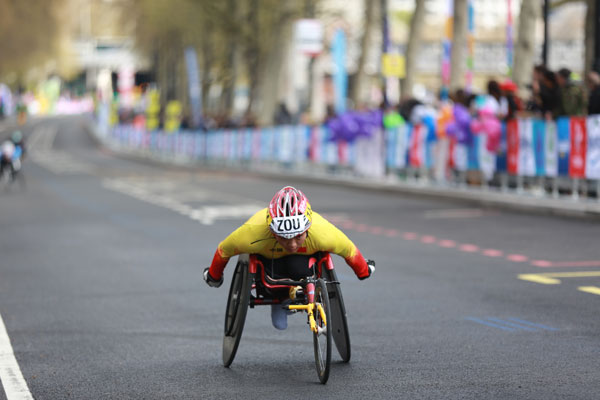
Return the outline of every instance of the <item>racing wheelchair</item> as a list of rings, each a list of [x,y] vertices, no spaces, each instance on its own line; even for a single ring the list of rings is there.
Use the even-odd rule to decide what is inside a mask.
[[[308,265],[312,274],[298,281],[287,279],[275,279],[267,274],[263,262],[255,255],[243,254],[239,256],[232,279],[226,308],[222,357],[224,366],[229,367],[234,360],[242,334],[248,308],[263,305],[281,304],[283,308],[295,312],[306,312],[309,326],[313,336],[315,363],[320,382],[325,384],[329,376],[333,341],[344,363],[349,362],[351,354],[350,340],[343,297],[330,254],[323,251],[309,258]],[[286,293],[286,303],[282,304],[282,292]]]

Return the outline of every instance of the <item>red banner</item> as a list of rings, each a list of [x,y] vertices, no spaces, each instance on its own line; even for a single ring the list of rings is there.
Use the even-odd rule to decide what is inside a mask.
[[[421,136],[425,134],[423,125],[419,124],[420,125],[414,125],[411,137],[409,160],[410,166],[418,168],[422,166],[423,162],[421,155],[422,152],[421,145],[423,141]]]
[[[574,178],[581,178],[585,177],[585,171],[587,147],[586,144],[587,140],[586,123],[585,117],[571,117],[570,122],[570,150],[569,171],[569,175]]]
[[[519,146],[519,135],[518,122],[515,118],[507,121],[506,127],[507,139],[507,170],[509,174],[518,175]]]

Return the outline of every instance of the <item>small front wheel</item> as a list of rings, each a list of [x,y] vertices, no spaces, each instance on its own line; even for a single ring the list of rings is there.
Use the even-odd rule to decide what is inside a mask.
[[[313,339],[316,367],[320,382],[324,384],[328,381],[331,359],[332,335],[332,321],[330,307],[329,297],[326,284],[323,279],[318,279],[315,286],[315,301],[314,315],[318,331],[313,333]]]

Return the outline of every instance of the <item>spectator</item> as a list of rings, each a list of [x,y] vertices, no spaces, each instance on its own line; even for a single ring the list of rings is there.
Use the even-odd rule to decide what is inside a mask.
[[[276,125],[287,125],[292,123],[292,117],[285,103],[281,102],[278,106],[277,110],[274,116],[274,121]]]
[[[582,88],[570,80],[571,71],[566,68],[561,68],[556,75],[558,85],[560,89],[560,108],[559,115],[584,115],[586,110],[585,97]]]
[[[503,119],[507,120],[512,119],[516,117],[518,113],[524,110],[522,102],[517,93],[518,91],[518,86],[511,80],[506,80],[500,84],[500,88],[502,91],[503,95],[507,102],[507,112]]]
[[[587,78],[588,87],[589,91],[588,106],[588,114],[600,114],[600,74],[594,71],[588,73]]]
[[[534,96],[537,100],[541,114],[547,119],[556,118],[560,113],[560,92],[556,76],[554,72],[543,67],[538,75],[537,80],[533,83]]]
[[[494,80],[489,80],[487,86],[488,95],[485,98],[483,107],[493,112],[493,114],[499,118],[504,118],[508,113],[508,104],[506,99],[503,95],[501,88],[498,82]]]

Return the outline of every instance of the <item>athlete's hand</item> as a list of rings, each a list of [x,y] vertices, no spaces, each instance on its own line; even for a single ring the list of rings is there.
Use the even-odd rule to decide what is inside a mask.
[[[359,280],[363,280],[369,278],[375,271],[375,261],[373,260],[367,260],[368,272],[369,272],[367,276],[360,278],[359,279]]]
[[[217,287],[217,288],[221,286],[223,282],[223,277],[219,280],[214,279],[210,274],[209,272],[209,268],[206,268],[203,273],[203,275],[204,279],[207,284],[208,285],[212,287]]]

